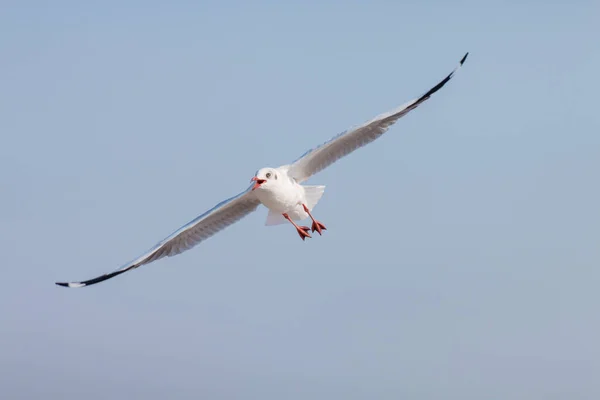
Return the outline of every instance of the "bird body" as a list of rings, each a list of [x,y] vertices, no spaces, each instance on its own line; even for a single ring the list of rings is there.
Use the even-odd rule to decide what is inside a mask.
[[[257,172],[253,181],[264,181],[265,182],[254,186],[254,192],[259,201],[269,210],[266,225],[275,225],[286,222],[285,218],[281,215],[286,214],[294,221],[300,221],[309,218],[309,213],[303,209],[305,204],[310,212],[322,196],[325,186],[307,186],[299,184],[295,179],[288,174],[289,166],[286,165],[278,168],[263,168]]]
[[[68,287],[82,287],[98,283],[167,256],[174,256],[191,248],[254,211],[262,204],[269,209],[266,225],[273,225],[290,222],[303,240],[311,237],[308,227],[297,225],[295,221],[300,221],[308,218],[312,220],[311,231],[321,234],[326,227],[314,218],[312,211],[322,196],[325,187],[302,185],[303,182],[341,158],[375,140],[385,133],[397,120],[427,100],[451,79],[467,58],[468,52],[461,60],[458,66],[446,77],[423,95],[389,112],[380,115],[359,126],[345,131],[319,146],[306,152],[293,163],[275,168],[263,168],[257,171],[251,180],[253,184],[237,195],[225,200],[180,228],[137,258],[113,272],[80,282],[56,282],[57,285]]]
[[[257,172],[256,178],[264,180],[265,182],[256,187],[254,191],[259,201],[271,211],[282,214],[283,213],[293,214],[295,220],[301,220],[309,217],[300,206],[306,202],[306,197],[304,187],[288,175],[288,170],[287,166],[276,168],[263,168]]]

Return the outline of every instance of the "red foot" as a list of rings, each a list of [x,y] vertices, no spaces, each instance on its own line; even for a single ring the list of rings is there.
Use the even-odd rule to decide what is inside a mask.
[[[327,228],[320,222],[316,220],[313,220],[312,226],[311,228],[312,232],[316,231],[320,234],[318,235],[322,235],[322,230],[327,230]]]
[[[312,232],[318,231],[319,235],[322,235],[322,230],[327,230],[325,226],[320,222],[314,219],[314,218],[310,212],[306,205],[303,204],[303,207],[306,213],[309,215],[313,222],[311,228]]]
[[[299,234],[302,240],[304,240],[308,237],[309,238],[311,238],[311,235],[308,233],[309,229],[307,226],[300,226],[298,227],[297,228],[298,234]]]
[[[308,231],[310,229],[306,226],[299,226],[291,219],[287,213],[282,213],[283,217],[287,219],[290,223],[292,223],[297,230],[298,233],[303,241],[307,238],[311,238],[311,236]]]

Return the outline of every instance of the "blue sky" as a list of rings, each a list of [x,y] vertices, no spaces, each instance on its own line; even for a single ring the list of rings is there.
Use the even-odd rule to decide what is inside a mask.
[[[597,399],[600,395],[599,241],[600,237],[600,117],[596,109],[600,67],[598,2],[362,2],[165,2],[22,2],[5,2],[0,19],[0,133],[0,236],[3,255],[0,300],[0,397],[15,399],[51,398],[72,399],[140,398],[383,399]],[[309,181],[328,186],[314,214],[329,227],[323,236],[302,243],[291,226],[264,227],[265,208],[181,256],[162,260],[87,289],[69,290],[55,286],[54,281],[90,278],[117,268],[216,203],[243,190],[258,167],[282,165],[341,131],[420,95],[451,71],[467,50],[471,55],[456,78],[421,107],[399,121],[383,138],[337,163]]]

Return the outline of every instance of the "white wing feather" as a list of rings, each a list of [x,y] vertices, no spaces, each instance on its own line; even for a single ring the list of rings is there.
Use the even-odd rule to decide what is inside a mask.
[[[235,196],[220,203],[208,211],[186,224],[136,259],[126,264],[114,272],[102,275],[92,279],[80,282],[56,282],[57,285],[68,287],[79,287],[88,286],[111,278],[123,273],[167,256],[173,256],[181,253],[191,248],[254,211],[260,203],[250,188]]]
[[[464,63],[468,55],[468,52],[461,60],[458,66],[445,78],[422,96],[407,103],[389,112],[380,115],[362,125],[344,132],[331,139],[320,146],[310,150],[289,166],[289,170],[288,174],[298,182],[303,182],[315,174],[357,149],[373,141],[385,133],[392,124],[425,101],[434,93],[443,87],[453,76],[456,72]]]

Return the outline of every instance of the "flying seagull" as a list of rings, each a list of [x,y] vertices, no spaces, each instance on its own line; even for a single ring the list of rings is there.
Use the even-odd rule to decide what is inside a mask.
[[[357,127],[347,130],[321,145],[308,151],[291,164],[273,168],[269,167],[258,170],[251,180],[251,185],[241,193],[222,202],[177,230],[142,255],[113,272],[83,282],[56,282],[57,285],[74,288],[93,285],[167,256],[174,256],[191,248],[256,210],[261,203],[269,209],[266,225],[275,225],[288,222],[293,225],[302,239],[311,238],[308,226],[300,226],[295,222],[309,218],[313,221],[310,231],[321,234],[326,229],[325,225],[313,217],[312,211],[323,194],[325,186],[300,185],[312,176],[348,154],[380,137],[392,124],[425,101],[447,83],[466,60],[468,52],[460,61],[458,66],[446,77],[423,95],[389,112],[380,115]]]

